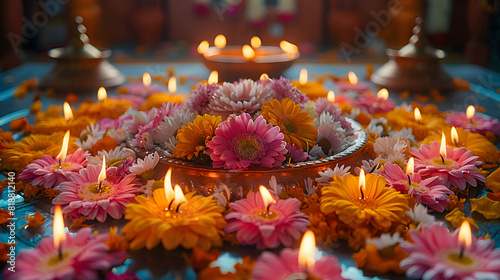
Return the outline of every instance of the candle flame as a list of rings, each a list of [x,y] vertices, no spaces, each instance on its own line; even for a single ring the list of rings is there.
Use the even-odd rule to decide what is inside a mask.
[[[442,132],[442,136],[440,148],[440,155],[444,158],[446,158],[447,153],[446,150],[446,137],[444,133],[445,132]]]
[[[280,42],[280,47],[283,51],[287,53],[289,57],[293,58],[298,51],[298,47],[295,45],[287,41],[284,40]]]
[[[58,251],[62,242],[66,239],[66,235],[64,229],[64,223],[62,211],[60,205],[56,205],[55,208],[53,224],[53,234],[54,246]]]
[[[464,220],[460,228],[458,238],[459,242],[466,248],[470,246],[472,242],[472,237],[471,228],[469,223],[468,220]]]
[[[218,71],[214,70],[210,73],[208,80],[208,84],[215,84],[213,83],[217,84],[218,82]]]
[[[199,44],[197,48],[197,52],[200,54],[204,54],[205,51],[209,48],[209,44],[208,41],[205,40],[203,41]]]
[[[308,74],[307,70],[308,69],[302,68],[300,72],[299,79],[299,84],[304,85],[308,82]]]
[[[414,111],[414,117],[415,119],[419,124],[422,120],[422,118],[419,108],[415,108]]]
[[[414,159],[412,156],[408,161],[406,169],[406,174],[409,175],[414,173]]]
[[[456,128],[453,126],[451,130],[451,138],[453,143],[455,143],[455,145],[458,145],[459,138],[458,135]]]
[[[142,79],[144,86],[148,87],[151,83],[151,77],[149,73],[147,72],[146,71],[143,75]]]
[[[63,107],[64,117],[67,122],[73,118],[73,113],[71,107],[68,102],[64,102]]]
[[[329,91],[327,95],[327,100],[332,103],[336,102],[335,101],[335,93],[333,91]]]
[[[169,204],[174,198],[175,200],[175,194],[172,186],[171,179],[172,168],[169,168],[165,176],[164,183],[164,190],[167,201]]]
[[[187,201],[180,186],[179,185],[175,185],[174,194],[175,192],[175,204],[178,205],[182,203],[188,202]]]
[[[466,111],[466,113],[467,119],[471,120],[473,117],[475,113],[475,107],[473,105],[469,105]]]
[[[226,45],[226,37],[224,35],[220,34],[216,36],[214,40],[214,43],[217,48],[224,48]]]
[[[105,156],[103,156],[102,163],[102,167],[98,177],[98,181],[99,183],[104,181],[106,178],[106,165]]]
[[[244,45],[242,48],[243,55],[247,60],[251,60],[255,57],[255,53],[253,49],[248,45]]]
[[[175,77],[171,77],[168,82],[168,89],[169,93],[175,93],[177,90],[177,86],[176,79]]]
[[[387,100],[389,96],[389,93],[387,89],[386,88],[382,88],[377,94],[377,97],[384,100]]]
[[[274,203],[276,203],[276,201],[271,195],[267,188],[262,185],[260,185],[259,188],[260,193],[262,197],[265,207],[266,209],[270,205]]]
[[[98,95],[97,93],[98,99],[99,100],[101,101],[107,99],[107,93],[105,88],[104,87],[100,87],[98,90]]]
[[[362,190],[366,195],[366,188],[365,171],[362,169],[361,169],[359,177],[359,186],[360,190]]]
[[[356,85],[358,83],[358,79],[355,73],[351,71],[348,73],[348,77],[349,81],[352,85]]]
[[[267,73],[263,73],[262,75],[261,73],[260,80],[268,80],[269,78],[268,74]]]
[[[56,158],[59,162],[63,162],[65,159],[67,155],[68,147],[70,136],[70,132],[71,131],[67,130],[63,139],[62,147],[60,152],[56,157]]]
[[[302,239],[299,250],[298,256],[298,260],[299,266],[301,270],[306,272],[310,272],[314,271],[315,263],[315,250],[316,246],[315,235],[311,230],[307,230]]]
[[[251,39],[251,46],[254,48],[259,48],[262,44],[261,39],[257,36],[253,36]]]

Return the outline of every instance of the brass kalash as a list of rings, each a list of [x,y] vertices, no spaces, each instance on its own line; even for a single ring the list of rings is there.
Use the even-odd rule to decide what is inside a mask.
[[[68,46],[61,48],[51,49],[47,55],[56,61],[56,65],[47,75],[43,77],[40,83],[40,87],[44,89],[53,89],[57,92],[94,92],[100,87],[113,87],[124,83],[126,79],[124,75],[115,67],[108,62],[111,52],[110,50],[101,51],[90,44],[83,21],[82,17],[75,17],[75,31]]]
[[[454,89],[454,82],[450,75],[448,75],[440,65],[440,60],[445,57],[445,51],[430,47],[422,32],[422,18],[416,18],[416,25],[413,29],[413,35],[410,39],[408,44],[403,47],[399,50],[389,49],[386,52],[389,57],[389,61],[376,70],[371,77],[372,82],[383,87],[395,90],[425,93],[432,89],[446,90],[450,90]]]

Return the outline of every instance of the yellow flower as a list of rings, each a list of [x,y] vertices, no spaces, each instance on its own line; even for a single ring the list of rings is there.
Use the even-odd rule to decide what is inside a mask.
[[[117,228],[118,227],[114,226],[109,229],[108,237],[109,239],[105,243],[109,248],[110,253],[111,252],[123,252],[127,250],[128,250],[129,246],[125,236],[117,234]]]
[[[34,134],[27,137],[16,143],[10,145],[8,149],[0,153],[0,157],[3,169],[8,170],[13,170],[19,172],[23,170],[27,165],[35,160],[40,158],[44,155],[48,155],[53,157],[57,156],[61,149],[64,132],[58,132],[48,135],[44,135]],[[72,154],[78,147],[74,144],[70,144],[69,147],[68,154]],[[69,142],[74,143],[76,138],[75,137],[71,137]]]
[[[74,222],[69,226],[69,229],[73,229],[87,227],[93,227],[93,224],[84,224],[87,220],[85,216],[81,216],[83,217],[74,218],[72,221]]]
[[[61,131],[66,132],[64,131],[70,130],[70,134],[75,136],[79,136],[84,129],[89,125],[96,122],[96,120],[88,118],[87,116],[81,116],[68,121],[65,120],[64,117],[54,118],[50,118],[38,122],[31,127],[31,133],[36,134],[51,134],[55,132]]]
[[[369,244],[358,252],[352,255],[353,259],[356,261],[358,268],[366,269],[372,271],[380,273],[386,273],[391,271],[402,275],[405,271],[400,267],[399,263],[408,256],[398,245],[385,248],[381,251],[373,244]]]
[[[127,111],[131,104],[126,101],[106,99],[97,103],[85,102],[80,105],[78,109],[74,114],[74,117],[77,118],[82,116],[86,116],[90,118],[97,119],[108,118],[115,119],[117,118]]]
[[[222,214],[224,208],[217,206],[217,201],[212,199],[212,197],[205,197],[197,195],[193,192],[189,193],[185,196],[187,201],[179,205],[179,212],[172,210],[164,210],[170,206],[165,195],[164,189],[158,189],[153,193],[153,197],[148,199],[143,196],[136,196],[137,203],[129,203],[126,207],[126,213],[125,218],[130,220],[121,231],[130,242],[130,247],[133,251],[144,247],[151,249],[158,245],[160,241],[166,250],[172,250],[180,246],[187,249],[191,249],[197,246],[204,250],[208,250],[213,246],[222,246],[222,239],[220,234],[226,223]]]
[[[147,111],[153,108],[154,107],[158,108],[162,106],[162,104],[170,102],[175,103],[182,103],[183,99],[184,99],[183,96],[179,95],[172,95],[161,93],[156,93],[158,94],[149,95],[146,100],[146,103],[142,105],[139,109],[139,110],[143,111]]]
[[[462,212],[459,208],[455,208],[445,216],[446,221],[447,221],[455,228],[459,228],[464,220],[468,220],[469,223],[477,229],[478,229],[478,227],[474,220],[472,218],[468,218],[466,217],[464,212]]]
[[[386,117],[389,125],[395,131],[400,130],[403,128],[412,128],[413,135],[414,135],[417,141],[423,140],[424,138],[428,136],[431,131],[438,131],[440,132],[442,128],[447,126],[446,120],[440,116],[422,112],[422,119],[420,123],[415,120],[413,112],[409,112],[402,108],[388,112]]]
[[[481,214],[487,219],[499,219],[500,217],[500,201],[492,200],[489,196],[485,196],[478,199],[470,199],[471,205],[471,212],[475,211]]]
[[[359,178],[352,175],[348,175],[344,178],[338,176],[334,176],[334,180],[329,187],[323,187],[320,207],[322,212],[326,214],[333,213],[337,215],[339,220],[351,227],[354,228],[364,224],[369,224],[378,229],[389,229],[393,224],[402,220],[405,216],[405,212],[409,211],[408,202],[405,196],[394,189],[386,187],[386,179],[381,176],[369,173],[366,177],[366,187],[362,194],[359,184]]]
[[[58,106],[54,105],[52,105],[48,107],[45,112],[37,112],[36,115],[36,120],[37,122],[53,118],[57,118],[61,115],[62,111],[62,108]]]
[[[487,177],[486,176],[486,180],[485,184],[487,188],[491,190],[495,193],[499,193],[500,191],[500,168],[499,168],[493,172]]]
[[[310,116],[307,112],[300,109],[300,105],[296,104],[289,98],[285,98],[281,102],[275,99],[271,101],[267,101],[262,107],[262,116],[270,123],[275,126],[279,126],[281,131],[285,136],[284,141],[291,144],[295,144],[297,148],[305,150],[309,149],[316,145],[316,140],[318,136],[316,127],[312,123],[314,117]]]
[[[186,158],[190,160],[194,157],[200,160],[203,160],[202,155],[206,148],[206,144],[211,141],[215,133],[215,130],[222,121],[222,117],[205,114],[204,116],[198,115],[193,122],[188,123],[188,125],[180,128],[177,134],[177,139],[179,142],[176,146],[173,152],[174,157],[179,158]]]
[[[486,137],[480,134],[476,133],[468,132],[460,128],[456,128],[458,136],[458,142],[455,144],[451,137],[451,127],[448,126],[443,128],[442,130],[445,134],[447,142],[447,146],[454,148],[459,147],[464,147],[468,150],[472,151],[474,155],[480,157],[477,159],[485,163],[495,163],[498,161],[497,154],[497,150],[494,144],[489,141]],[[423,144],[431,145],[433,141],[434,142],[441,142],[441,131],[432,131],[423,141],[419,142],[419,147]]]

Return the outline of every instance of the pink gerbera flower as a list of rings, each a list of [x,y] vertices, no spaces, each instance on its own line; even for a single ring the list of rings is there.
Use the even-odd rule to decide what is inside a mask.
[[[281,250],[279,255],[269,252],[263,252],[254,267],[252,273],[253,279],[258,280],[293,279],[304,279],[305,274],[303,269],[300,268],[298,260],[298,250],[287,248]],[[326,255],[315,262],[314,271],[307,271],[312,277],[306,279],[338,280],[344,279],[341,275],[342,270],[335,256],[331,255]]]
[[[209,148],[207,151],[213,161],[213,167],[218,168],[223,167],[227,169],[243,170],[253,166],[257,166],[269,168],[280,166],[285,159],[286,149],[286,144],[283,140],[285,135],[280,132],[279,127],[274,127],[270,124],[260,115],[254,122],[249,114],[245,113],[238,116],[232,116],[226,121],[220,124],[215,131],[215,135],[211,142],[206,143]]]
[[[347,121],[345,117],[341,115],[343,111],[339,108],[339,104],[330,102],[325,98],[321,97],[316,100],[315,103],[316,114],[319,116],[324,112],[328,112],[332,117],[333,121],[339,121],[341,125],[342,128],[349,132],[353,130],[352,125]]]
[[[465,148],[461,148],[453,149],[449,147],[446,147],[446,155],[442,158],[440,154],[440,144],[437,142],[433,142],[431,146],[424,144],[418,149],[413,149],[409,151],[415,158],[415,171],[421,174],[425,178],[437,176],[444,179],[444,183],[448,188],[452,185],[462,190],[466,189],[466,183],[468,183],[472,186],[477,186],[477,181],[485,183],[485,177],[478,173],[477,166],[481,165],[482,161],[477,161],[478,156],[473,156],[473,153]]]
[[[61,243],[62,253],[62,260],[59,259],[59,251],[55,248],[52,236],[41,240],[37,247],[32,250],[21,250],[16,261],[15,273],[5,269],[4,274],[5,279],[39,280],[46,279],[99,279],[98,271],[108,269],[120,262],[123,254],[114,255],[108,254],[108,246],[103,243],[109,239],[107,235],[99,235],[95,237],[91,234],[92,228],[82,228],[74,235],[70,234],[66,234],[66,239]]]
[[[81,168],[86,167],[87,163],[86,157],[91,155],[82,149],[78,149],[73,154],[69,155],[61,162],[50,156],[44,155],[39,159],[28,165],[23,172],[19,175],[19,179],[29,181],[31,185],[36,186],[40,185],[46,188],[50,188],[56,186],[65,181],[68,181],[73,174],[77,174]]]
[[[449,194],[453,194],[453,191],[452,191],[442,184],[442,179],[439,177],[431,177],[426,179],[422,179],[420,174],[416,173],[406,175],[405,173],[398,165],[390,163],[386,163],[381,174],[381,175],[385,177],[389,186],[405,194],[409,194],[413,196],[418,204],[423,204],[439,212],[443,212],[445,207],[449,202]]]
[[[195,91],[193,90],[189,98],[186,102],[188,108],[194,112],[205,113],[207,112],[206,108],[212,98],[213,94],[219,89],[219,85],[215,83],[207,84],[206,85],[198,84]]]
[[[461,258],[460,251],[463,245],[458,238],[459,229],[450,233],[444,224],[436,222],[427,225],[423,225],[420,232],[416,230],[411,230],[410,235],[413,243],[405,242],[399,246],[410,255],[400,263],[402,268],[407,270],[406,275],[411,278],[429,280],[488,279],[500,279],[500,250],[495,250],[494,242],[490,240],[472,238],[471,245],[466,247]]]
[[[469,131],[485,135],[486,132],[491,132],[497,135],[500,135],[500,122],[494,118],[484,117],[478,115],[474,115],[471,122],[467,117],[465,113],[454,113],[447,116],[446,121],[452,126],[458,127],[468,131]]]
[[[362,94],[364,95],[360,95],[354,105],[358,108],[362,108],[371,114],[388,112],[392,110],[396,107],[395,103],[389,99],[383,100],[385,99],[380,98],[373,94]]]
[[[58,204],[62,205],[63,213],[70,213],[71,217],[85,216],[90,220],[96,219],[101,222],[105,221],[108,214],[114,219],[118,219],[122,218],[126,205],[131,202],[134,202],[134,197],[139,194],[139,188],[132,183],[135,178],[135,174],[130,174],[113,181],[103,180],[101,186],[98,182],[98,177],[101,169],[101,165],[92,165],[79,171],[79,173],[72,176],[70,181],[62,183],[54,189],[62,191],[59,195],[52,200],[53,204]],[[113,172],[109,172],[107,176],[111,176]]]
[[[275,248],[282,244],[285,246],[291,246],[294,239],[299,239],[306,230],[309,223],[307,215],[299,211],[301,203],[298,199],[292,198],[281,200],[275,195],[272,196],[276,203],[270,205],[268,211],[260,193],[256,192],[250,192],[246,199],[241,199],[230,204],[231,212],[225,216],[228,223],[224,229],[227,233],[236,232],[236,239],[243,245],[253,245],[257,244],[257,248],[261,250],[267,248]]]
[[[266,85],[274,92],[274,98],[280,101],[286,98],[290,98],[294,103],[298,104],[302,104],[306,103],[309,99],[305,94],[299,91],[296,87],[291,84],[289,79],[282,77],[278,79],[269,79],[270,82]]]

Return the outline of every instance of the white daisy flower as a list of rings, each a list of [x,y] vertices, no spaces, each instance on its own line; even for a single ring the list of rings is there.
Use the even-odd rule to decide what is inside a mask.
[[[387,136],[385,137],[380,137],[376,139],[373,146],[375,153],[377,153],[381,160],[392,163],[396,161],[400,161],[406,163],[406,159],[404,153],[405,149],[409,146],[409,140],[402,139],[398,136]]]
[[[379,162],[380,162],[380,158],[379,157],[372,160],[370,159],[369,161],[363,160],[362,162],[361,169],[360,167],[356,167],[355,170],[355,172],[358,176],[362,168],[365,172],[367,174],[371,173],[372,174],[378,174],[378,173],[380,169]]]
[[[273,175],[270,180],[269,182],[270,190],[273,193],[278,196],[281,194],[282,190],[282,186],[277,184],[277,180],[275,176]]]
[[[366,244],[370,244],[374,245],[377,249],[381,250],[385,248],[394,246],[404,241],[404,239],[400,237],[399,231],[393,234],[394,235],[388,234],[381,234],[381,236],[377,238],[373,238],[373,239],[369,238],[366,240]]]
[[[305,194],[307,198],[308,197],[313,194],[316,193],[317,188],[313,183],[314,181],[309,177],[306,179],[304,179],[304,183],[306,192]]]
[[[196,115],[193,111],[187,110],[180,110],[176,112],[170,116],[165,116],[153,133],[155,143],[159,143],[162,147],[166,149],[171,153],[175,147],[167,144],[175,143],[176,139],[177,131],[183,126],[187,125],[195,119]]]
[[[106,160],[106,166],[109,167],[114,166],[122,162],[125,158],[130,157],[135,158],[135,152],[131,149],[119,146],[114,149],[109,151],[98,151],[97,156],[88,156],[87,159],[89,165],[98,165],[102,164],[103,155]]]
[[[317,173],[321,176],[320,177],[315,179],[320,185],[325,186],[329,186],[332,184],[330,183],[335,175],[343,177],[351,173],[349,171],[351,167],[343,165],[339,167],[338,163],[332,171],[331,167],[324,171]]]
[[[428,214],[428,210],[427,209],[424,205],[420,204],[416,204],[413,209],[410,209],[410,211],[405,213],[412,219],[412,223],[415,225],[417,230],[422,226],[422,225],[431,223],[431,222],[435,221],[435,217],[431,215]]]
[[[154,154],[148,154],[144,159],[137,159],[137,163],[133,164],[130,168],[130,172],[134,173],[138,176],[139,176],[145,173],[154,169],[158,163],[159,161],[159,156],[156,150]]]
[[[85,150],[91,150],[92,146],[105,135],[106,131],[104,130],[100,130],[98,124],[91,124],[85,128],[81,133],[79,138],[75,141],[75,144],[79,147]]]
[[[400,137],[400,139],[408,140],[412,143],[416,143],[416,141],[413,134],[412,133],[412,129],[411,127],[409,128],[402,128],[401,130],[397,131],[393,131],[389,132],[389,136],[394,137]]]
[[[221,207],[226,207],[230,200],[231,196],[229,189],[226,184],[221,183],[214,191],[213,196],[214,199],[218,201],[218,206]]]

